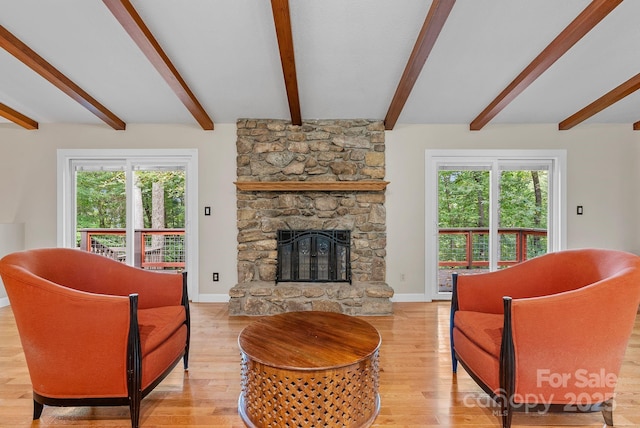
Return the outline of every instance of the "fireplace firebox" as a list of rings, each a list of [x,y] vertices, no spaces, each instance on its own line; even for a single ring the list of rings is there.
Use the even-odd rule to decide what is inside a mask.
[[[350,237],[350,230],[279,230],[277,234],[277,264],[276,283],[281,282],[351,282]]]

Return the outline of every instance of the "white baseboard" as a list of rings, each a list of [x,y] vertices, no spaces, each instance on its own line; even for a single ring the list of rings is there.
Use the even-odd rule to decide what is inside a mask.
[[[228,303],[230,298],[229,293],[224,293],[226,294],[199,294],[198,296],[198,300],[194,300],[194,301],[206,303]]]
[[[420,293],[395,293],[391,300],[394,302],[429,302],[432,300],[424,294]],[[193,301],[207,303],[228,303],[230,298],[228,294],[199,294],[196,301],[194,298]]]
[[[431,298],[422,293],[395,293],[391,300],[393,302],[430,302]]]
[[[430,302],[431,298],[427,298],[425,294],[415,293],[397,293],[391,298],[392,302]],[[226,294],[199,294],[196,301],[195,299],[192,301],[207,303],[229,303],[229,295],[225,293]],[[0,298],[0,307],[5,307],[10,305],[8,297]]]

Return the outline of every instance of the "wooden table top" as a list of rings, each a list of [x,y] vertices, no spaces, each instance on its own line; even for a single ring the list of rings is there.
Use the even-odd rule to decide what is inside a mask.
[[[253,322],[240,333],[238,343],[241,351],[253,360],[266,365],[284,369],[299,370],[315,370],[335,368],[353,364],[367,358],[379,348],[381,341],[378,331],[370,324],[358,318],[333,312],[305,311],[303,312],[291,312],[260,318]]]

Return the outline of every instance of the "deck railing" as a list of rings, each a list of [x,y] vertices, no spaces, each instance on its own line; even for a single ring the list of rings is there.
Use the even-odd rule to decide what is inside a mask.
[[[184,246],[185,229],[136,229],[134,233],[134,266],[146,269],[185,269],[185,244]],[[126,230],[122,229],[79,229],[80,241],[79,246],[81,250],[102,255],[120,261],[124,262],[126,257]]]
[[[439,232],[439,266],[455,268],[481,268],[489,266],[489,228],[441,228]],[[509,266],[537,256],[547,252],[547,229],[517,228],[500,228],[498,232],[499,238],[499,257],[498,266]]]

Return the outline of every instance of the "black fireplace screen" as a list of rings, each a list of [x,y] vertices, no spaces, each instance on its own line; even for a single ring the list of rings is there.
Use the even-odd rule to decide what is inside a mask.
[[[350,243],[350,231],[346,230],[279,230],[277,236],[277,269],[276,282],[351,282]]]

